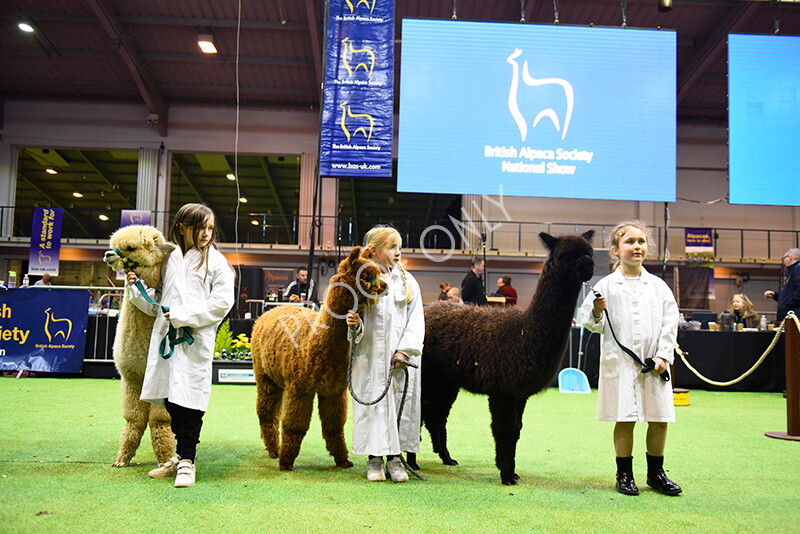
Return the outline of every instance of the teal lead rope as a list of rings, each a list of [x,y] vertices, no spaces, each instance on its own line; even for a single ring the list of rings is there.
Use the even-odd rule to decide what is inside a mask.
[[[195,340],[191,328],[187,327],[181,327],[182,335],[178,337],[178,329],[174,327],[171,323],[168,323],[169,326],[167,334],[162,338],[159,348],[159,354],[161,358],[168,359],[173,355],[174,347],[177,345],[185,342],[189,345],[193,344]],[[169,312],[169,307],[159,304],[150,298],[139,279],[134,284],[146,301],[159,307],[165,314]]]

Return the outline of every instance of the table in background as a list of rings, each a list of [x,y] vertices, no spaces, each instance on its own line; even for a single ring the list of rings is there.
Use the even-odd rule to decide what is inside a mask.
[[[687,355],[687,360],[700,374],[714,381],[725,382],[739,377],[755,363],[772,341],[775,332],[733,332],[678,330],[678,344]],[[672,380],[674,388],[699,389],[718,391],[758,391],[779,392],[785,389],[785,364],[784,339],[782,335],[769,355],[753,373],[738,383],[727,387],[714,386],[703,381],[688,369],[676,354]],[[584,329],[583,342],[583,354],[580,368],[586,373],[591,387],[596,388],[599,374],[599,336]],[[577,367],[579,328],[572,328],[572,366]],[[569,347],[562,363],[562,368],[569,367]]]

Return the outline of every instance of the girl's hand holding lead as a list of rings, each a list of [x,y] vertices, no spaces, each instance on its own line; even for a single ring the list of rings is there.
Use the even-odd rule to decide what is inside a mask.
[[[399,351],[394,354],[394,359],[399,360],[403,362],[407,362],[408,361],[408,357],[407,355]],[[398,369],[403,369],[407,367],[405,363],[397,362],[395,364],[395,368]]]
[[[593,302],[593,310],[592,312],[594,317],[598,318],[602,316],[603,311],[607,308],[607,302],[606,298],[601,296],[602,297],[596,297]]]
[[[664,359],[660,357],[654,357],[653,360],[655,364],[654,371],[660,375],[664,373],[667,369],[667,365]]]
[[[128,285],[133,285],[138,279],[138,277],[134,271],[130,270],[126,272],[126,280]]]
[[[346,319],[346,324],[349,326],[354,326],[352,327],[358,326],[359,322],[359,314],[353,310],[349,310],[347,314]]]

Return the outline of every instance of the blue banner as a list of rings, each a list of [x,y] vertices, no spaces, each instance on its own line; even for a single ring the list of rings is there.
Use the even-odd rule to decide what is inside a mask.
[[[320,136],[320,172],[321,176],[392,177],[394,61],[394,0],[330,0],[329,10],[322,120]]]
[[[59,208],[46,208],[34,207],[29,260],[28,274],[49,274],[53,276],[58,276],[61,232],[63,209]]]
[[[32,287],[26,288],[0,290],[0,370],[23,370],[64,373],[80,373],[82,369],[88,315],[89,293],[84,290],[58,290]]]
[[[151,212],[148,210],[121,210],[120,228],[132,225],[150,225],[151,217]]]

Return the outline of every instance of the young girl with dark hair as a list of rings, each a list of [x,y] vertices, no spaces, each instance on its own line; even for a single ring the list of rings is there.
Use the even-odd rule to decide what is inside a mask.
[[[195,460],[203,416],[207,410],[211,386],[212,363],[216,329],[234,304],[234,271],[216,245],[215,215],[208,206],[192,203],[180,207],[169,233],[169,239],[179,246],[166,259],[161,288],[147,288],[139,281],[149,298],[133,287],[137,280],[135,273],[128,272],[128,294],[134,304],[143,311],[156,317],[151,338],[141,400],[165,405],[172,418],[172,429],[176,437],[176,456],[148,473],[153,478],[175,477],[175,488],[195,485]]]

